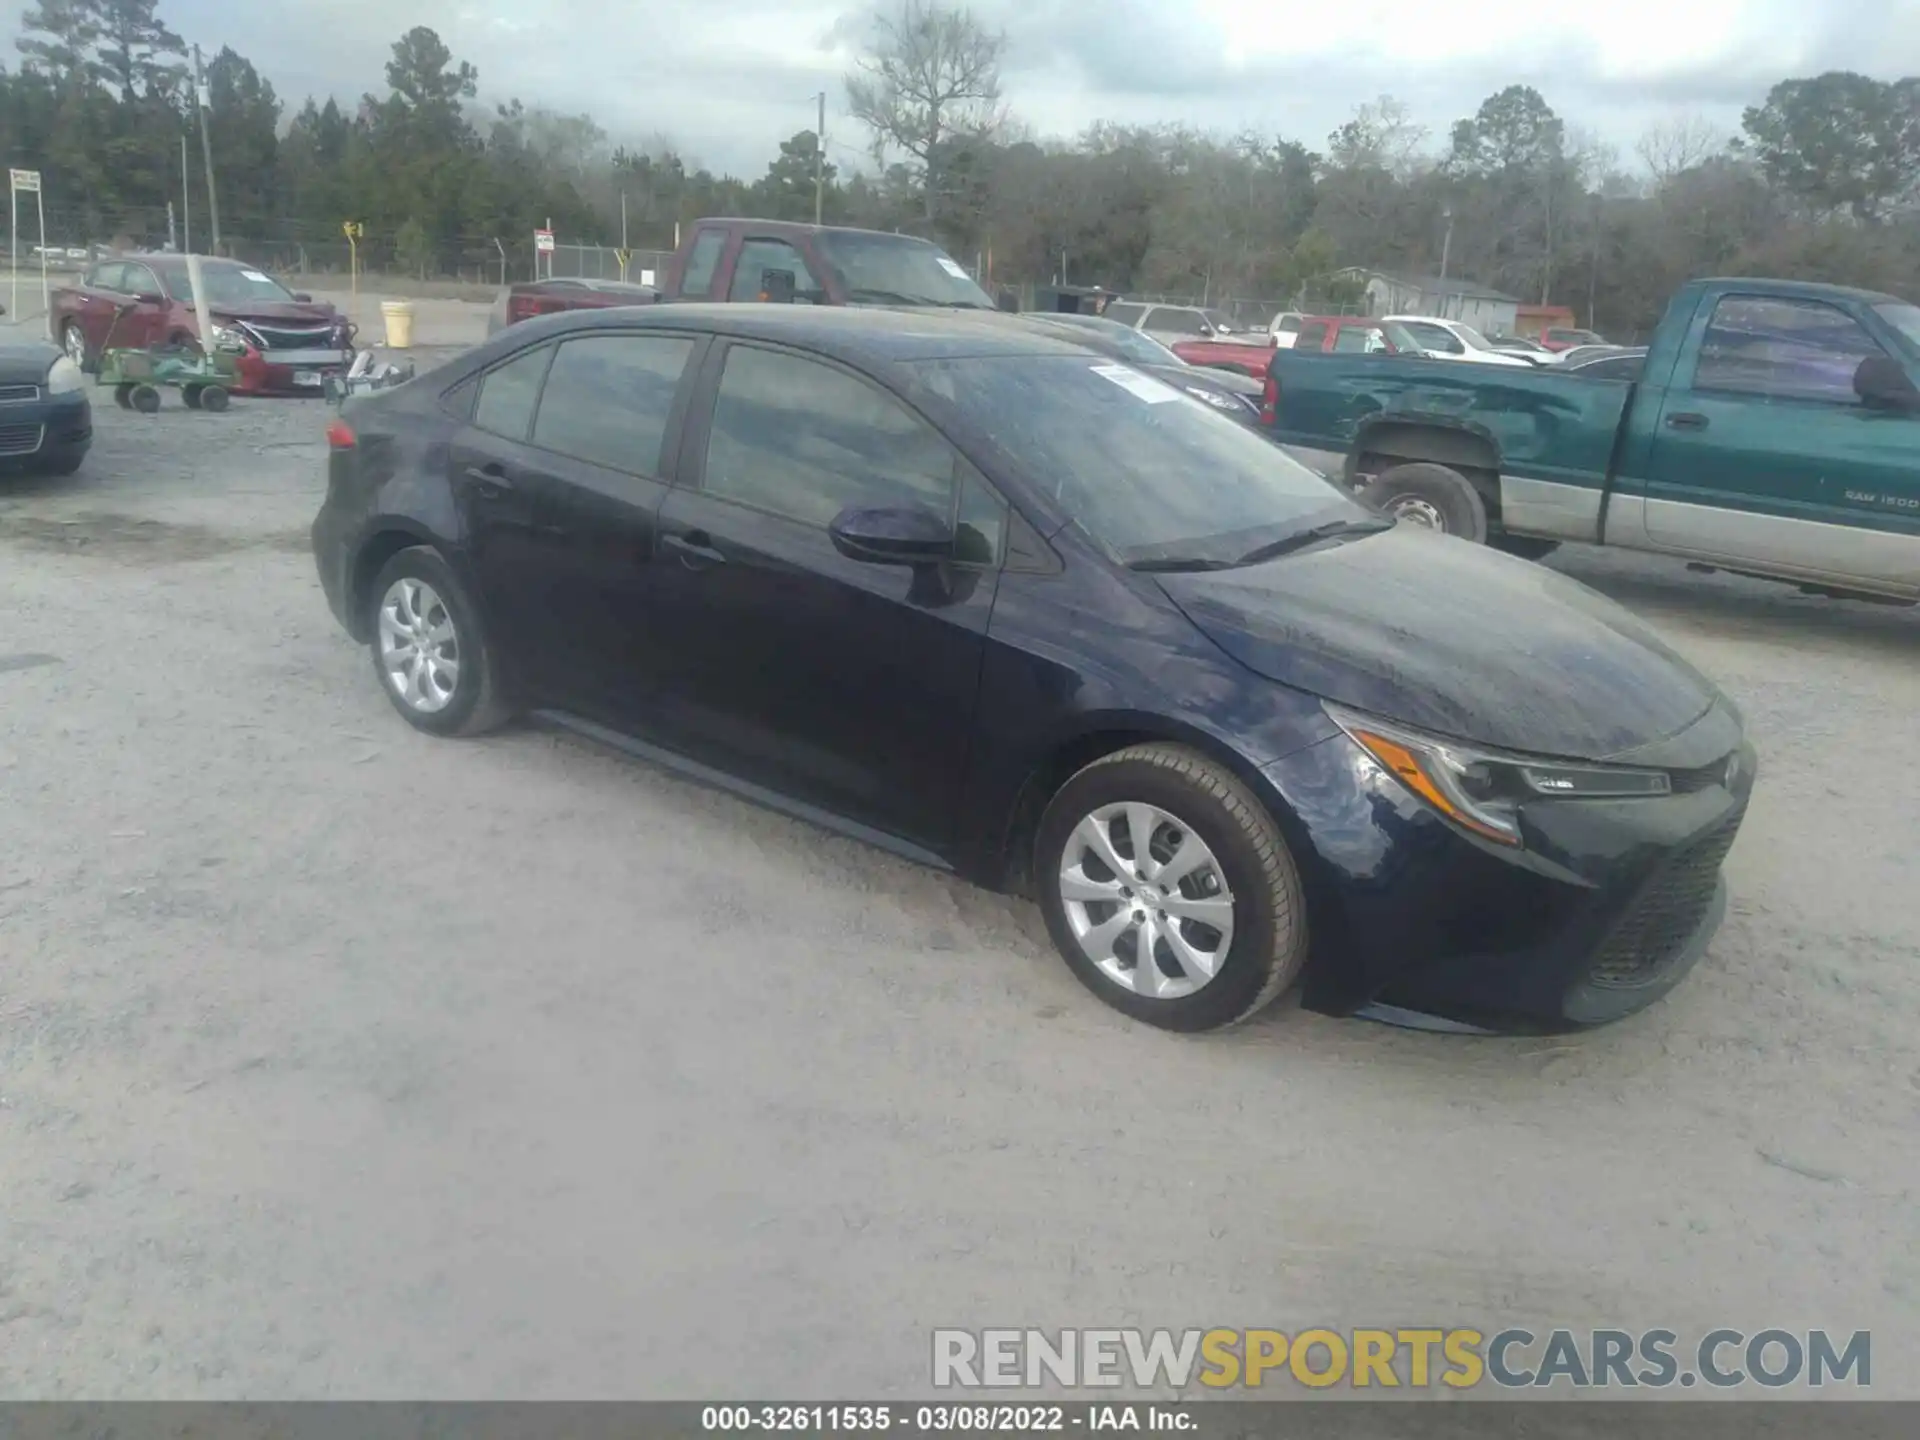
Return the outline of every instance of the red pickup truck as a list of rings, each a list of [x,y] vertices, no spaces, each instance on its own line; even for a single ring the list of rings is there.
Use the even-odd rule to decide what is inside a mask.
[[[353,360],[353,325],[333,306],[292,291],[264,273],[235,260],[204,257],[200,265],[215,345],[234,355],[238,394],[322,394],[325,376],[343,374]],[[50,305],[51,334],[82,369],[93,370],[104,348],[198,348],[200,341],[185,255],[163,253],[106,257],[91,266],[79,284],[53,290]]]
[[[624,297],[611,293],[610,283],[552,281],[513,287],[497,301],[491,329],[555,310],[668,301],[772,302],[997,310],[992,299],[951,256],[932,242],[903,234],[745,218],[715,218],[696,221],[663,268],[661,291]]]

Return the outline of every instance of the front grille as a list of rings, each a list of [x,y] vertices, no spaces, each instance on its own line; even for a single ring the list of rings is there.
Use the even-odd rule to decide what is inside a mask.
[[[40,449],[43,435],[43,425],[23,425],[0,426],[0,455],[16,456],[35,453]]]
[[[245,328],[254,335],[264,350],[287,349],[319,349],[332,348],[335,331],[331,325],[292,328],[260,325],[252,322],[246,322]]]
[[[1592,985],[1612,989],[1632,988],[1655,979],[1695,935],[1711,906],[1721,867],[1737,835],[1744,811],[1737,811],[1713,830],[1667,858],[1644,883],[1597,953],[1588,978]]]
[[[0,403],[32,402],[40,399],[40,387],[36,384],[9,384],[0,386]]]

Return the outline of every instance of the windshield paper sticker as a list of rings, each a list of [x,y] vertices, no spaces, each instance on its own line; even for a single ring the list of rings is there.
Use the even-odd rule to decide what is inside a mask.
[[[1148,404],[1159,404],[1183,398],[1179,391],[1149,376],[1120,365],[1101,365],[1092,367],[1092,372],[1120,387]]]
[[[257,282],[271,283],[270,278],[263,273],[252,270],[243,270],[242,273],[247,280]]]
[[[941,268],[953,278],[963,280],[972,279],[962,266],[946,255],[938,255],[936,259]]]

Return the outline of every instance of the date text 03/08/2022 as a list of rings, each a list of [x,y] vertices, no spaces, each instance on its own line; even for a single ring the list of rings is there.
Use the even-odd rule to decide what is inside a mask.
[[[925,1404],[792,1404],[703,1406],[700,1426],[704,1432],[816,1434],[891,1433],[910,1436],[955,1434],[1066,1433],[1077,1431],[1130,1431],[1195,1434],[1201,1429],[1197,1407],[1161,1403],[997,1404],[964,1402]]]

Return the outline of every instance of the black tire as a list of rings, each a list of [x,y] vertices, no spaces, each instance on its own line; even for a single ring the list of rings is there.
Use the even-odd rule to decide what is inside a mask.
[[[161,397],[158,389],[153,386],[143,383],[132,386],[129,396],[129,402],[134,410],[143,414],[155,414],[161,409]]]
[[[1391,467],[1377,475],[1358,492],[1361,502],[1380,513],[1419,524],[1477,543],[1486,543],[1488,528],[1485,505],[1470,481],[1458,471],[1437,463],[1416,462]]]
[[[124,410],[132,408],[131,397],[133,386],[127,382],[114,385],[114,398],[116,405]]]
[[[1255,796],[1224,767],[1191,748],[1174,744],[1150,743],[1127,748],[1093,762],[1072,776],[1051,799],[1036,831],[1033,872],[1043,914],[1057,949],[1082,983],[1110,1005],[1136,1019],[1176,1032],[1206,1031],[1242,1022],[1259,1013],[1286,991],[1299,976],[1308,952],[1307,914],[1299,874],[1273,818]],[[1233,901],[1233,934],[1214,977],[1189,994],[1171,1000],[1142,995],[1109,978],[1085,953],[1069,920],[1059,877],[1070,840],[1082,820],[1104,806],[1142,801],[1180,820],[1208,847]]]
[[[1487,540],[1490,547],[1518,558],[1537,561],[1557,550],[1560,545],[1558,541],[1536,537],[1511,535],[1496,532]]]
[[[223,413],[229,408],[230,395],[226,388],[216,384],[204,386],[200,392],[200,406],[203,410],[214,413]]]
[[[183,401],[187,408],[197,410],[202,408],[203,390],[198,386],[185,386],[182,391]]]
[[[423,732],[443,737],[479,735],[497,728],[510,718],[510,710],[501,695],[496,658],[475,609],[462,585],[439,553],[422,545],[398,552],[383,565],[364,598],[368,617],[369,653],[381,690],[406,721]],[[438,598],[452,624],[458,672],[452,695],[441,710],[426,712],[409,705],[390,681],[382,653],[381,612],[388,593],[398,582],[409,579],[425,583]]]

